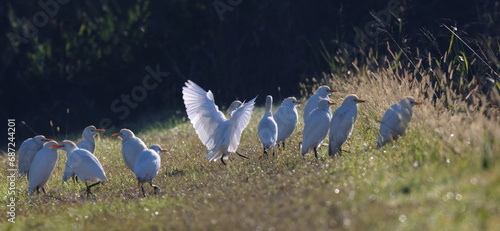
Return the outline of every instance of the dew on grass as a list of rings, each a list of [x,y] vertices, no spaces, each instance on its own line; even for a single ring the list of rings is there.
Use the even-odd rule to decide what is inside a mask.
[[[351,222],[349,218],[344,218],[343,220],[343,224],[344,228],[350,228]]]
[[[444,196],[443,194],[442,200],[443,198],[443,201],[447,201],[453,198],[454,198],[454,194],[451,192],[447,192]]]
[[[455,196],[455,200],[459,201],[463,199],[463,196],[460,194],[456,194]]]
[[[473,185],[476,185],[478,181],[477,178],[474,177],[470,179],[470,183]]]
[[[404,223],[404,221],[405,223],[407,219],[406,215],[402,214],[399,216],[399,221]]]
[[[339,194],[340,190],[337,188],[335,188],[334,191],[335,194]]]

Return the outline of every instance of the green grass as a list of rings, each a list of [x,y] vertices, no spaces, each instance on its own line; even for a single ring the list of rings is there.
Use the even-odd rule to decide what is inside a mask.
[[[353,93],[370,102],[359,105],[359,113],[353,134],[344,148],[349,151],[339,158],[328,158],[326,146],[320,148],[320,157],[317,161],[312,154],[301,157],[298,147],[301,140],[302,121],[285,150],[277,150],[276,157],[260,158],[262,150],[257,135],[257,125],[263,113],[263,107],[256,108],[249,125],[243,133],[239,151],[249,156],[250,161],[233,155],[225,167],[219,162],[208,162],[204,157],[207,151],[201,143],[190,123],[184,118],[151,126],[136,134],[149,145],[157,143],[170,151],[162,156],[162,169],[155,182],[162,190],[161,194],[142,197],[132,172],[125,168],[121,155],[121,141],[109,136],[113,131],[106,132],[98,142],[95,153],[105,168],[109,180],[94,189],[95,198],[86,199],[83,184],[61,183],[65,157],[62,151],[54,173],[46,186],[47,195],[26,195],[27,182],[19,178],[17,182],[16,224],[7,223],[5,216],[0,225],[1,230],[244,230],[489,230],[500,230],[500,167],[497,160],[500,154],[500,127],[498,121],[487,120],[483,115],[484,108],[476,110],[459,100],[438,99],[433,102],[423,95],[433,95],[428,75],[420,82],[412,81],[411,74],[389,69],[377,72],[364,71],[364,75],[341,81],[326,76],[322,81],[341,91],[331,96],[339,104],[345,95]],[[380,150],[374,147],[381,117],[388,106],[407,94],[427,103],[414,109],[414,117],[406,136]],[[0,191],[4,196],[7,192],[7,180],[2,176]],[[3,206],[7,204],[8,196],[1,197]],[[458,98],[449,92],[443,97]],[[2,161],[6,166],[7,160],[3,157]],[[3,175],[8,173],[2,168]],[[152,190],[146,187],[150,195]]]

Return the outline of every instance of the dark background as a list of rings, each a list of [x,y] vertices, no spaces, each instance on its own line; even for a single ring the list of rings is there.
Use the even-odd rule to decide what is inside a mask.
[[[345,56],[361,65],[370,48],[380,60],[387,54],[387,41],[394,50],[396,44],[408,48],[407,52],[415,57],[416,47],[425,58],[429,52],[438,57],[448,50],[451,33],[441,25],[456,26],[459,34],[469,41],[474,48],[478,45],[473,41],[481,41],[491,46],[494,54],[499,56],[499,1],[480,0],[474,1],[416,1],[396,0],[398,12],[393,12],[386,29],[388,33],[380,33],[374,38],[362,40],[356,30],[363,31],[366,25],[375,19],[368,13],[387,10],[388,1],[345,0],[337,1],[311,1],[307,0],[285,1],[256,0],[235,1],[168,0],[164,1],[132,0],[60,0],[57,11],[51,6],[53,14],[46,22],[40,15],[35,36],[19,43],[11,42],[13,34],[21,35],[28,23],[19,23],[19,19],[25,18],[33,23],[33,16],[42,14],[43,8],[35,1],[16,1],[1,1],[0,6],[0,56],[0,115],[4,122],[9,118],[16,118],[18,139],[24,139],[34,135],[21,121],[25,121],[38,133],[49,135],[70,132],[81,132],[84,127],[91,124],[116,131],[127,123],[138,124],[185,115],[181,92],[184,81],[191,79],[205,89],[214,91],[217,105],[225,107],[236,98],[247,100],[259,95],[257,104],[263,104],[266,94],[272,94],[277,102],[288,96],[299,96],[301,87],[298,83],[307,83],[306,79],[333,72],[340,78],[344,78],[346,69],[339,68],[327,55],[336,56],[342,43],[356,47]],[[154,70],[158,64],[160,71],[169,73],[157,87],[147,91],[135,108],[122,102],[122,95],[130,95],[134,88],[138,94],[149,67]],[[224,13],[222,22],[213,3],[222,3],[232,9]],[[58,126],[62,130],[58,133],[52,130]],[[463,52],[473,55],[464,47]],[[123,114],[127,107],[130,114]],[[117,100],[115,107],[110,106]],[[69,107],[69,117],[66,112]]]

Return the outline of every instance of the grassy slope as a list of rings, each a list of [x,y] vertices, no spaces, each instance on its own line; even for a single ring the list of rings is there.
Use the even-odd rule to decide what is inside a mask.
[[[248,160],[233,156],[226,167],[218,163],[209,163],[203,158],[207,152],[198,139],[191,125],[183,119],[175,128],[167,129],[160,126],[138,134],[148,145],[158,143],[171,151],[163,155],[161,172],[155,181],[162,189],[161,195],[142,198],[132,173],[125,167],[120,154],[121,143],[107,134],[97,144],[96,155],[103,164],[109,179],[104,185],[96,188],[94,200],[79,196],[83,193],[83,184],[61,183],[65,157],[62,151],[54,173],[46,187],[48,195],[26,196],[27,181],[17,180],[18,193],[16,225],[2,221],[0,229],[45,229],[68,230],[80,229],[179,230],[328,230],[335,229],[368,230],[457,230],[500,229],[500,166],[496,163],[500,153],[500,127],[497,122],[487,121],[480,113],[468,111],[460,102],[453,103],[450,110],[444,110],[440,99],[435,105],[423,96],[433,92],[426,83],[417,84],[404,78],[400,83],[388,77],[392,73],[366,73],[367,78],[354,79],[350,82],[333,82],[334,87],[343,93],[331,96],[339,104],[346,93],[357,93],[359,97],[371,101],[360,105],[359,115],[350,141],[344,148],[350,151],[343,156],[335,159],[326,157],[327,147],[320,148],[321,159],[317,160],[311,155],[301,158],[298,148],[303,124],[299,126],[285,150],[276,151],[278,156],[260,159],[261,151],[256,132],[258,122],[263,113],[263,108],[256,108],[248,128],[243,133],[239,150],[252,158]],[[395,144],[386,146],[382,151],[374,148],[379,121],[387,106],[410,94],[428,104],[415,109],[414,117],[406,136]],[[4,176],[0,181],[0,192],[5,195],[7,182]],[[6,204],[7,197],[2,197],[2,204]]]

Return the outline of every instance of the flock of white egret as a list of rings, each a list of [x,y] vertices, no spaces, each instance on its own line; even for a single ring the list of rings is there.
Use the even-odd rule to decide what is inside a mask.
[[[45,193],[44,186],[52,174],[57,161],[57,148],[66,151],[66,161],[63,182],[72,177],[76,182],[78,178],[85,183],[87,195],[92,194],[90,189],[108,178],[99,160],[93,155],[95,148],[95,134],[105,131],[94,126],[89,126],[84,129],[81,141],[76,144],[68,139],[58,143],[41,135],[25,140],[18,151],[18,168],[19,176],[27,175],[29,183],[28,194],[41,189]],[[235,153],[244,158],[249,158],[237,152],[242,132],[249,123],[257,96],[248,102],[234,101],[227,110],[229,119],[220,111],[214,101],[214,97],[211,91],[206,91],[192,81],[188,80],[182,90],[183,97],[188,117],[200,140],[210,152],[205,157],[210,161],[220,160],[224,165],[230,153]],[[329,94],[339,91],[332,90],[327,86],[320,86],[308,100],[303,111],[304,124],[302,141],[301,154],[304,155],[312,151],[318,157],[317,149],[329,133],[329,155],[334,156],[341,151],[341,146],[351,135],[357,116],[358,104],[366,101],[359,98],[353,94],[346,96],[341,106],[336,109],[332,116],[330,106],[334,103],[329,100]],[[121,129],[119,133],[111,134],[122,139],[122,156],[127,168],[134,173],[144,195],[143,183],[147,182],[153,188],[155,193],[160,189],[152,182],[159,172],[161,160],[159,153],[167,151],[156,144],[148,148],[142,140],[134,135],[130,129]],[[265,104],[265,112],[258,126],[258,136],[262,144],[264,155],[268,155],[267,151],[275,147],[280,145],[285,146],[285,141],[290,138],[297,124],[298,118],[296,106],[305,103],[298,101],[293,97],[285,98],[282,104],[273,115],[272,108],[273,98],[268,94]],[[382,118],[376,147],[381,147],[387,143],[397,139],[404,134],[411,120],[413,106],[424,104],[416,101],[411,97],[404,97],[401,101],[390,106]]]

